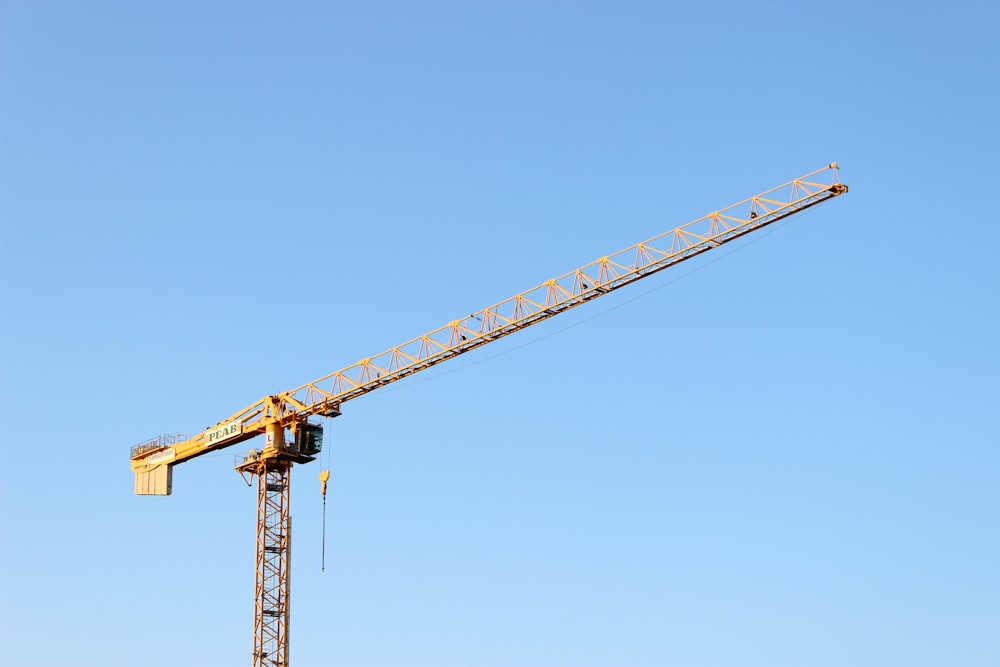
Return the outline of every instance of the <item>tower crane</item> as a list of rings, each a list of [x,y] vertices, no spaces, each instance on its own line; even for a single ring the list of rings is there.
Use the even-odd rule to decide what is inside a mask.
[[[322,426],[309,421],[311,417],[338,417],[344,403],[542,321],[849,191],[841,182],[836,162],[806,175],[590,263],[482,310],[294,389],[264,397],[193,436],[159,435],[132,448],[130,455],[137,495],[171,495],[173,467],[192,459],[264,435],[263,446],[237,456],[235,468],[249,484],[257,482],[256,566],[253,667],[288,667],[290,537],[289,484],[291,467],[315,460],[322,447]],[[321,474],[324,499],[328,472]]]

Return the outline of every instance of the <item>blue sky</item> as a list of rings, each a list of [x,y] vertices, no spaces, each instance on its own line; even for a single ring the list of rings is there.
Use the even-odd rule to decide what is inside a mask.
[[[387,666],[975,667],[1000,664],[998,434],[998,230],[991,193],[997,154],[998,11],[991,2],[923,3],[392,2],[326,3],[5,2],[0,5],[0,235],[3,449],[0,633],[8,664],[132,666],[250,664],[255,497],[233,470],[230,451],[179,466],[171,498],[133,497],[128,448],[161,432],[197,432],[264,395],[298,386],[598,258],[836,160],[852,192],[785,223],[349,404],[328,427],[325,460],[293,471],[292,661],[296,664]],[[320,573],[321,508],[317,477],[324,463],[331,467],[326,573]]]

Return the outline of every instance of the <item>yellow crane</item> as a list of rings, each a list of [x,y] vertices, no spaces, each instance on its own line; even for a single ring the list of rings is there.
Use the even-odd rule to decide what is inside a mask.
[[[257,481],[256,574],[253,667],[288,667],[289,585],[291,522],[289,511],[289,481],[291,466],[315,460],[322,447],[322,426],[309,422],[310,417],[337,417],[345,402],[525,328],[849,191],[841,182],[836,162],[806,175],[593,262],[431,332],[287,392],[266,396],[192,437],[162,434],[131,449],[131,467],[135,474],[135,494],[170,495],[172,488],[172,471],[177,464],[264,435],[263,446],[236,457],[235,469],[250,483]],[[320,475],[324,500],[329,472]]]

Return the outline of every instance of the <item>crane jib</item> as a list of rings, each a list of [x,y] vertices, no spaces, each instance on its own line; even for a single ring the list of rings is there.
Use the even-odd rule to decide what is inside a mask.
[[[206,452],[239,443],[264,432],[270,423],[287,427],[313,416],[334,416],[345,402],[532,325],[750,233],[765,226],[849,191],[840,181],[838,166],[835,162],[816,171],[597,260],[490,307],[297,388],[267,397],[233,414],[191,439],[191,444],[178,449],[172,463],[181,463]],[[138,455],[161,449],[166,442],[153,440],[133,448],[133,470],[155,464],[150,458],[140,459]]]

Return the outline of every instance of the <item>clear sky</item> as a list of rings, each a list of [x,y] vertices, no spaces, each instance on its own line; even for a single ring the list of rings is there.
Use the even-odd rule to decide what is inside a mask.
[[[0,631],[2,665],[133,667],[250,665],[256,496],[232,469],[231,450],[177,467],[171,498],[134,497],[128,448],[159,433],[197,432],[267,394],[296,387],[598,258],[836,160],[851,193],[728,247],[344,406],[344,416],[328,424],[325,458],[293,473],[292,664],[364,667],[994,667],[1000,663],[1000,437],[998,433],[998,223],[995,204],[1000,13],[993,2],[176,2],[4,0],[0,3],[0,275],[2,281]],[[325,573],[320,572],[321,505],[317,475],[331,467]]]

